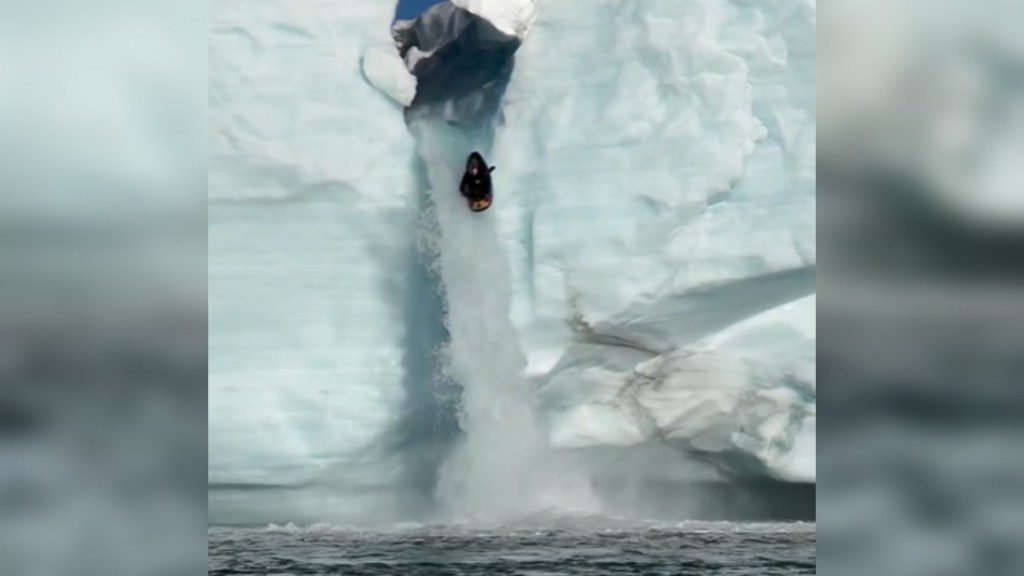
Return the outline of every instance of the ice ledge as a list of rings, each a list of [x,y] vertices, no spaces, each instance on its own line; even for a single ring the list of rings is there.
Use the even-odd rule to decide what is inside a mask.
[[[400,56],[392,50],[386,50],[379,48],[370,48],[364,54],[361,61],[362,72],[369,84],[404,107],[411,105],[416,94],[417,78],[409,72]]]
[[[636,447],[650,442],[663,443],[715,466],[727,476],[751,480],[770,479],[802,483],[815,483],[816,417],[815,327],[816,296],[812,295],[762,312],[699,340],[660,354],[623,339],[620,345],[597,340],[572,345],[547,378],[538,382],[553,445],[558,449],[573,450],[607,446]]]
[[[482,18],[488,21],[501,32],[520,39],[524,39],[536,20],[539,12],[538,5],[540,0],[450,0],[454,5]]]

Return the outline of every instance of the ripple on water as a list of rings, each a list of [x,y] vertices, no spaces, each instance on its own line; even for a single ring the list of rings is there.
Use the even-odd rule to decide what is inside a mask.
[[[265,528],[212,528],[209,532],[209,575],[269,574],[403,576],[434,575],[541,575],[732,574],[799,575],[816,573],[816,535],[814,523],[749,524],[701,523],[566,527],[551,529],[514,527],[472,528],[465,526],[404,526],[386,531],[370,531],[324,524],[310,527],[276,526]]]

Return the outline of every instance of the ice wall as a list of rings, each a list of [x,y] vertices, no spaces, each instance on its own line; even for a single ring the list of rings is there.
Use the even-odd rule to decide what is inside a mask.
[[[209,453],[210,517],[212,522],[329,521],[387,522],[426,514],[441,452],[454,426],[442,418],[444,393],[432,394],[433,346],[445,339],[437,293],[414,248],[419,197],[411,166],[415,152],[398,104],[372,87],[363,71],[366,58],[396,57],[388,28],[395,6],[390,2],[251,2],[228,0],[210,6],[209,239]]]
[[[430,95],[419,95],[407,117],[434,119],[436,124],[416,133],[435,188],[455,188],[460,157],[477,148],[509,173],[496,176],[497,203],[490,213],[469,219],[456,210],[440,228],[466,239],[443,244],[441,261],[465,252],[460,270],[445,269],[444,285],[460,294],[451,303],[450,319],[473,310],[492,319],[460,336],[469,343],[489,342],[489,353],[502,359],[501,347],[526,350],[546,431],[542,441],[567,450],[617,448],[623,453],[653,444],[675,448],[677,459],[710,462],[717,475],[755,481],[813,482],[815,476],[814,271],[813,5],[791,3],[745,8],[721,3],[597,2],[585,15],[556,0],[517,27],[495,16],[503,30],[533,30],[518,56],[507,94],[500,81],[499,64],[478,54],[493,49],[494,33],[479,33],[472,18],[452,4],[435,7],[419,22],[398,24],[399,50]],[[466,366],[462,376],[466,391],[521,387],[512,371],[486,367],[472,346],[452,346]],[[472,137],[481,118],[479,96],[501,85],[500,126],[494,136],[470,142],[435,137],[455,124]],[[503,292],[504,273],[476,273],[504,262],[503,242],[512,250],[513,330],[497,330],[505,321],[505,308],[479,305],[475,291]],[[635,476],[674,477],[659,460],[642,464]],[[474,2],[472,15],[512,13],[500,3]],[[511,420],[501,424],[526,436],[533,431]],[[498,224],[498,248],[493,245],[492,218]],[[491,450],[509,447],[498,434]],[[458,203],[441,191],[440,202]]]
[[[705,456],[720,466],[743,474],[806,481],[814,480],[815,105],[814,94],[815,5],[809,1],[789,0],[750,4],[703,0],[596,0],[583,10],[570,1],[548,0],[519,52],[502,111],[505,123],[495,140],[497,202],[494,209],[502,236],[509,238],[515,291],[512,316],[547,410],[552,440],[561,447],[628,446],[654,440]]]
[[[594,0],[585,9],[567,0],[457,3],[476,17],[492,18],[498,38],[523,38],[492,126],[478,132],[431,132],[425,140],[403,108],[422,93],[423,83],[404,72],[389,32],[393,3],[271,2],[255,4],[231,0],[211,6],[209,147],[210,509],[211,522],[327,521],[375,523],[432,518],[437,490],[475,502],[489,499],[508,509],[519,495],[568,479],[522,467],[507,452],[550,443],[565,462],[596,467],[594,482],[621,496],[608,472],[651,479],[670,487],[647,502],[655,512],[687,497],[672,482],[737,478],[813,482],[815,437],[814,3],[785,0],[755,4],[678,0]],[[495,166],[496,204],[477,219],[458,209],[453,180],[468,148],[482,147]],[[478,470],[483,480],[462,491],[450,448],[458,436],[451,383],[434,376],[442,367],[475,387],[463,397],[463,428],[478,430],[465,471]],[[429,270],[416,247],[424,227],[442,234],[437,270]],[[425,107],[449,120],[460,117],[442,96]],[[440,367],[434,349],[450,340],[450,363]],[[443,314],[439,287],[459,306]],[[693,471],[694,460],[712,465]]]

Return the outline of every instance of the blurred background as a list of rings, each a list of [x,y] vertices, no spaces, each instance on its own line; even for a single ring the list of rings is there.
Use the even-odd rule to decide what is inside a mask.
[[[200,574],[206,565],[206,211],[205,206],[206,2],[69,2],[41,0],[0,4],[0,574],[7,576],[68,575],[124,576]]]
[[[1024,574],[1024,386],[1024,303],[1021,287],[1024,210],[1024,41],[1021,2],[823,1],[818,33],[818,175],[820,247],[819,377],[822,382],[818,462],[819,571],[825,575]]]

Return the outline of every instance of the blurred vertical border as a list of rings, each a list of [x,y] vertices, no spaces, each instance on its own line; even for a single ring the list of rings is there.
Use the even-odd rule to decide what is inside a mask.
[[[888,576],[1024,574],[1024,158],[1024,3],[991,1],[829,0],[820,3],[818,38],[818,90],[819,368],[821,417],[818,432],[818,558],[820,574]]]
[[[199,574],[206,566],[207,329],[206,324],[206,2],[193,0],[74,1],[37,0],[0,3],[0,574],[15,576],[91,575],[124,576]]]

